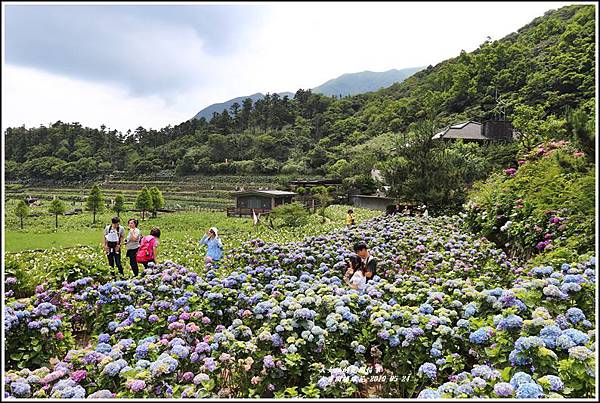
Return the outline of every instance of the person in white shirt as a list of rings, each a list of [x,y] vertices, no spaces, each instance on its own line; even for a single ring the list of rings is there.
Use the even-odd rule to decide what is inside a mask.
[[[346,284],[350,287],[357,290],[361,291],[366,288],[366,284],[365,267],[362,263],[361,258],[357,255],[352,255],[348,262],[348,269],[344,275],[343,279]]]
[[[139,272],[136,256],[140,245],[141,234],[139,228],[137,228],[138,220],[134,218],[130,218],[128,221],[129,232],[126,239],[126,255],[129,259],[131,268],[135,276],[137,276]]]
[[[360,269],[356,271],[347,283],[350,287],[357,290],[362,291],[366,288],[366,278],[364,274],[362,269]]]

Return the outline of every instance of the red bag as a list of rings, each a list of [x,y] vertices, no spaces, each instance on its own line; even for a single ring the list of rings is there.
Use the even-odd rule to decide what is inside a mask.
[[[145,263],[151,261],[155,259],[154,252],[154,246],[156,242],[155,237],[151,235],[143,237],[141,241],[140,246],[137,252],[136,257],[137,262],[141,263]]]

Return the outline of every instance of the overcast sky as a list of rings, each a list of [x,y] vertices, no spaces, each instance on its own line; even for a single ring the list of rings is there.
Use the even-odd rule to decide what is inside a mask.
[[[185,121],[210,104],[258,92],[280,92],[315,87],[342,74],[367,70],[375,71],[432,65],[459,54],[460,50],[473,51],[489,36],[495,41],[517,30],[548,10],[558,8],[574,2],[418,3],[332,3],[180,4],[132,3],[128,5],[106,4],[20,4],[3,2],[2,127],[47,125],[58,120],[97,127],[102,124],[124,132],[139,126],[156,129]]]

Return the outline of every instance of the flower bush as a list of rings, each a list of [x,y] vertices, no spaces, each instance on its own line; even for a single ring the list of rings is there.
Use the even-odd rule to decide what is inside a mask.
[[[333,233],[308,237],[300,242],[277,243],[254,239],[233,250],[219,267],[203,264],[187,268],[170,260],[148,268],[141,277],[130,280],[99,282],[85,277],[57,288],[39,287],[26,304],[9,297],[5,317],[6,349],[11,354],[36,340],[46,354],[36,361],[9,355],[5,378],[6,397],[110,398],[359,397],[368,396],[422,398],[457,397],[592,397],[595,389],[595,258],[531,267],[517,264],[490,242],[464,232],[461,217],[377,217],[359,225]],[[346,258],[351,252],[352,243],[364,239],[379,262],[376,275],[363,292],[350,289],[342,282]],[[373,374],[388,376],[386,382],[367,382]],[[29,325],[46,320],[43,325]]]
[[[470,229],[482,234],[515,257],[529,258],[533,255],[535,264],[567,262],[594,250],[595,184],[595,167],[580,156],[577,150],[567,141],[555,141],[538,146],[528,154],[521,157],[518,168],[508,168],[502,173],[493,174],[486,182],[476,184],[463,213],[467,225]]]

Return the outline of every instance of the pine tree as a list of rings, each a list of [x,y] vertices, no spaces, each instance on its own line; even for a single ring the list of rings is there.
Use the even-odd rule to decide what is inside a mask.
[[[117,195],[115,198],[115,203],[113,207],[113,211],[115,211],[120,218],[120,212],[124,211],[124,197],[121,195]]]
[[[20,220],[20,228],[23,229],[23,221],[25,217],[29,216],[30,209],[28,205],[25,201],[21,200],[20,199],[15,209],[15,214]]]
[[[161,191],[156,187],[152,187],[149,191],[152,201],[152,206],[151,210],[153,214],[153,218],[157,216],[157,210],[163,207],[164,205],[164,199]]]
[[[92,211],[93,215],[93,223],[96,223],[95,218],[97,213],[103,211],[104,207],[104,197],[99,188],[98,185],[94,185],[86,201],[86,208],[91,211]]]
[[[145,212],[153,209],[152,197],[147,187],[145,185],[138,195],[136,201],[136,209],[141,210],[142,212],[142,219],[145,220]]]
[[[66,209],[64,204],[61,200],[56,197],[55,197],[53,201],[52,201],[48,210],[48,212],[55,215],[55,228],[58,228],[58,215],[63,214],[65,214],[64,213]]]

